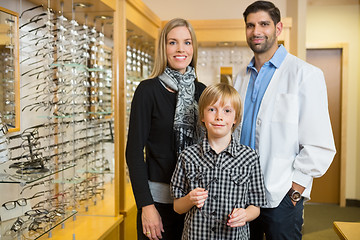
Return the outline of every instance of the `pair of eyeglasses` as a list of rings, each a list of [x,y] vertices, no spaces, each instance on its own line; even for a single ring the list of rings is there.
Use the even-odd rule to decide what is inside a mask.
[[[36,112],[40,110],[40,109],[44,109],[44,111],[50,109],[54,108],[54,107],[62,105],[66,105],[66,101],[58,100],[54,101],[45,101],[37,102],[24,106],[22,110],[21,109],[22,113],[25,109],[29,108],[29,111],[33,111],[34,110]]]
[[[40,65],[42,66],[38,66],[34,68],[32,68],[29,70],[25,72],[21,73],[21,76],[27,75],[28,74],[30,78],[31,77],[36,75],[40,72],[34,72],[36,73],[29,74],[30,73],[35,70],[41,69],[40,73],[41,72],[42,72],[55,69],[56,67],[57,66],[45,65]]]
[[[20,29],[30,24],[39,22],[39,21],[43,20],[43,17],[48,15],[46,14],[48,13],[44,12],[36,15],[35,15],[29,19],[26,23],[22,24],[19,28]]]
[[[58,132],[50,133],[46,135],[39,136],[36,138],[35,138],[36,140],[43,139],[48,140],[52,138],[66,136],[66,135],[65,131],[62,131]]]
[[[16,208],[17,205],[21,207],[25,206],[27,205],[27,201],[33,199],[40,197],[45,196],[45,193],[51,192],[54,190],[46,190],[48,191],[43,191],[35,193],[32,197],[26,198],[21,198],[17,200],[13,201],[9,201],[2,204],[2,208],[3,207],[7,210],[11,210]]]
[[[29,129],[25,129],[21,134],[15,135],[9,137],[9,140],[12,140],[20,138],[25,141],[31,140],[35,138],[39,134],[38,129],[34,128],[35,129],[27,128]]]
[[[26,162],[17,162],[10,165],[9,164],[9,168],[14,168],[19,170],[16,170],[16,173],[19,174],[25,175],[26,174],[42,174],[48,172],[49,170],[50,169],[46,168],[44,163],[46,159],[47,158],[36,158],[35,159],[34,154],[30,157],[32,159]]]
[[[3,207],[7,210],[11,210],[17,207],[15,206],[17,205],[21,207],[26,206],[27,204],[27,199],[25,198],[20,198],[20,199],[13,201],[9,201],[2,204],[2,208]]]
[[[198,208],[198,210],[204,218],[210,219],[212,221],[222,224],[227,225],[229,219],[228,216],[222,218],[218,217],[216,211],[210,212],[211,213],[204,211],[204,205],[202,208]],[[230,214],[231,215],[235,209],[237,207],[235,206],[234,206]]]
[[[41,145],[40,142],[36,141],[31,142],[25,141],[22,142],[22,143],[16,146],[12,147],[9,148],[10,151],[17,150],[15,149],[23,148],[24,150],[29,149],[33,149],[37,148]]]
[[[25,13],[30,12],[37,9],[42,8],[43,8],[43,7],[42,3],[41,5],[39,5],[29,8],[25,10],[20,14],[19,18],[22,18]]]
[[[45,231],[46,227],[47,226],[43,226],[44,224],[44,222],[38,219],[35,219],[29,224],[28,229],[29,231],[33,231],[35,232],[39,230],[41,230]]]
[[[73,142],[70,140],[62,142],[60,142],[58,143],[45,146],[42,147],[37,150],[51,151],[55,149],[58,149],[62,147],[66,147],[69,144]]]
[[[25,213],[24,215],[29,217],[31,219],[40,219],[47,216],[53,216],[54,214],[58,216],[66,215],[65,214],[65,210],[61,208],[57,208],[53,210],[50,211],[46,209],[42,208],[38,209],[32,209],[26,212]]]
[[[28,218],[32,218],[44,216],[50,212],[46,209],[32,209],[27,211],[26,211],[24,215],[30,217]]]
[[[219,215],[215,210],[211,211],[208,211],[207,209],[206,200],[205,203],[202,208],[198,208],[198,210],[203,217],[210,220],[227,226],[228,221],[229,219],[228,215],[219,216]],[[214,183],[218,183],[219,179],[215,177],[206,184],[204,188],[206,189],[204,190],[209,190],[209,187]],[[239,196],[233,206],[231,211],[229,215],[231,215],[238,206],[239,198]],[[203,177],[201,174],[199,177],[199,178],[200,183],[203,179]]]
[[[33,207],[34,209],[39,208],[67,208],[70,204],[70,202],[69,201],[65,201],[59,202],[61,201],[57,201],[54,199],[47,199],[42,201],[41,201],[34,205]]]
[[[51,211],[47,213],[47,214],[40,217],[33,218],[33,220],[30,224],[28,228],[29,231],[32,231],[45,230],[51,227],[45,223],[54,222],[56,222],[58,218],[61,218],[65,213],[65,211],[63,209],[59,208],[56,209]]]
[[[0,124],[0,132],[4,135],[6,135],[8,132],[8,128],[7,124],[1,123]]]
[[[0,150],[0,163],[3,163],[8,161],[11,157],[10,153],[7,148],[3,148],[1,152]]]
[[[19,216],[17,219],[13,224],[11,228],[11,231],[15,232],[19,231],[22,227],[25,221],[21,218]]]
[[[25,190],[29,189],[30,190],[35,187],[38,186],[44,185],[42,186],[46,187],[49,186],[54,183],[54,178],[50,178],[50,179],[45,180],[37,182],[37,183],[30,185],[26,186],[20,191],[20,195],[22,195],[23,194]]]

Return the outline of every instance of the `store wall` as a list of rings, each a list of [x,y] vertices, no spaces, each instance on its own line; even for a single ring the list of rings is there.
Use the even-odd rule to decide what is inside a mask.
[[[360,95],[360,72],[359,68],[360,58],[360,51],[359,47],[360,37],[360,9],[359,4],[356,5],[308,6],[307,10],[306,45],[333,44],[344,43],[348,44],[349,49],[348,70],[348,88],[346,89],[348,106],[346,119],[347,129],[346,135],[344,140],[347,142],[346,157],[346,183],[345,198],[360,200],[360,148],[358,147],[360,144]]]

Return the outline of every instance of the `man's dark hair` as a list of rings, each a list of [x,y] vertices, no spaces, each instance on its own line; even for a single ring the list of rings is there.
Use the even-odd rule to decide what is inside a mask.
[[[247,7],[243,14],[244,20],[246,24],[247,20],[247,16],[251,13],[255,13],[259,11],[264,11],[268,13],[272,19],[275,25],[281,20],[280,11],[272,2],[266,1],[256,1]]]

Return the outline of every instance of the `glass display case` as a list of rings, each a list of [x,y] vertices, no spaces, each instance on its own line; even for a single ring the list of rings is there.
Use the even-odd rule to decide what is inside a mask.
[[[85,6],[73,5],[72,1],[20,1],[19,15],[1,8],[0,23],[0,66],[1,94],[0,109],[2,118],[0,139],[0,191],[8,193],[0,195],[0,239],[38,239],[45,235],[50,236],[56,226],[64,226],[68,219],[76,220],[77,216],[91,215],[116,216],[114,208],[105,211],[93,210],[104,201],[114,202],[114,124],[112,98],[113,79],[112,68],[112,43],[111,34],[105,32],[111,28],[113,10],[106,8],[107,12],[93,11],[98,5],[89,4]],[[88,16],[85,7],[93,8]],[[22,122],[17,126],[16,120],[21,116]],[[9,129],[18,129],[16,133]],[[71,227],[69,231],[75,233]]]
[[[19,86],[19,48],[18,25],[19,18],[17,13],[4,8],[0,7],[0,108],[1,120],[7,127],[10,132],[18,131],[20,118],[19,109],[19,93],[20,95]]]

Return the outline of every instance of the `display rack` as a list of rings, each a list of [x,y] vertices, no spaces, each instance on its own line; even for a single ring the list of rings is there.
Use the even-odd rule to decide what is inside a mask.
[[[151,70],[155,44],[161,23],[160,19],[139,0],[93,0],[83,4],[69,0],[21,0],[12,8],[21,15],[19,33],[21,54],[19,59],[21,85],[19,109],[22,119],[18,133],[8,133],[6,143],[10,152],[6,164],[0,166],[4,171],[0,175],[0,189],[10,193],[2,202],[10,201],[14,202],[17,213],[7,220],[1,220],[1,226],[7,228],[19,219],[23,218],[26,211],[33,210],[33,206],[17,206],[21,198],[31,200],[34,195],[37,202],[60,206],[67,204],[65,214],[57,221],[37,229],[29,235],[24,224],[10,235],[22,239],[62,239],[66,238],[81,239],[93,238],[100,239],[133,239],[136,235],[135,226],[136,208],[129,180],[126,174],[125,154],[126,132],[126,95],[131,95],[134,89],[127,86],[125,79],[131,79],[131,74],[137,72],[131,82],[134,87],[141,78],[146,78]],[[141,36],[142,41],[132,45],[135,72],[127,72],[130,78],[126,78],[126,40],[130,33]],[[38,199],[39,191],[45,192]],[[59,203],[53,201],[54,197],[59,199]],[[95,227],[92,232],[88,225]]]
[[[113,90],[112,58],[112,25],[108,24],[113,17],[114,9],[101,1],[94,1],[92,10],[83,10],[81,5],[75,4],[71,1],[31,1],[19,0],[20,4],[8,5],[19,13],[19,46],[21,53],[19,57],[21,90],[19,92],[21,115],[22,119],[18,133],[3,132],[6,136],[1,147],[6,153],[0,166],[0,189],[9,193],[0,197],[1,203],[0,239],[38,239],[46,236],[51,237],[54,229],[59,225],[76,240],[75,226],[82,223],[77,220],[77,216],[81,214],[81,219],[86,219],[85,215],[94,214],[103,216],[107,214],[113,218],[118,229],[122,220],[113,203],[117,201],[115,191],[118,191],[118,182],[114,181],[116,169],[114,165],[114,126],[112,94]],[[105,203],[113,208],[107,213],[97,207]],[[71,221],[70,227],[65,227],[67,221]],[[106,191],[113,193],[106,196]]]
[[[11,133],[19,130],[20,117],[19,110],[19,94],[18,90],[19,84],[19,57],[18,14],[15,12],[0,6],[0,115],[3,122]]]

